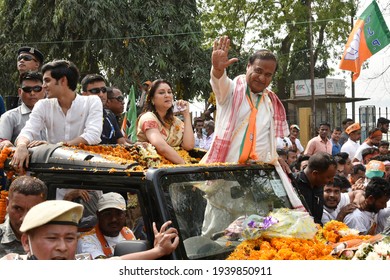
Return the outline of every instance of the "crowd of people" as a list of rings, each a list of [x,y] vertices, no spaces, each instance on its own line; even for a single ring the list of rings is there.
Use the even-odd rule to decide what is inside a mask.
[[[308,212],[320,226],[330,220],[339,220],[363,234],[371,234],[390,231],[389,207],[390,191],[390,157],[388,153],[389,143],[383,140],[383,134],[388,132],[390,120],[379,118],[377,127],[372,129],[366,139],[360,143],[361,125],[350,119],[343,120],[343,128],[333,128],[327,123],[320,123],[317,134],[304,148],[299,139],[300,127],[296,124],[288,125],[285,110],[277,95],[268,88],[278,67],[277,57],[267,49],[256,51],[249,57],[245,73],[230,80],[227,74],[227,68],[237,62],[238,58],[229,58],[230,39],[225,35],[214,41],[211,59],[212,64],[210,81],[216,103],[192,123],[188,100],[175,100],[171,83],[163,79],[144,82],[140,103],[142,108],[137,119],[137,141],[151,143],[159,153],[175,164],[184,164],[175,147],[187,150],[198,148],[206,151],[201,163],[227,162],[242,163],[262,162],[274,165],[293,208]],[[17,67],[20,74],[18,94],[21,101],[20,106],[4,113],[0,119],[0,149],[14,145],[15,151],[10,163],[20,176],[10,186],[7,208],[8,216],[4,224],[0,225],[0,255],[7,259],[76,259],[78,254],[88,254],[93,258],[113,258],[113,249],[118,242],[135,238],[131,229],[125,227],[126,199],[118,193],[94,193],[84,190],[69,190],[53,201],[46,201],[47,189],[42,181],[24,174],[29,162],[28,148],[44,143],[129,145],[133,144],[121,129],[124,106],[124,96],[118,88],[107,83],[103,76],[95,73],[87,74],[81,81],[81,93],[76,92],[80,76],[76,64],[66,60],[54,60],[45,64],[43,54],[35,48],[23,47],[18,50]],[[167,222],[158,230],[154,224],[155,243],[152,249],[143,252],[124,255],[120,259],[154,259],[170,253],[178,246],[178,231]],[[78,235],[77,228],[86,208],[82,204],[71,202],[78,198],[88,202],[93,194],[97,219],[92,231]],[[218,218],[216,206],[207,202],[204,228],[211,228]],[[63,244],[63,248],[58,249],[56,244]]]
[[[349,227],[357,229],[361,234],[374,234],[390,231],[390,206],[388,202],[390,198],[390,163],[389,142],[385,140],[388,132],[390,120],[380,117],[377,121],[376,127],[370,129],[366,139],[361,139],[361,125],[348,118],[342,121],[343,128],[336,127],[332,130],[329,123],[320,123],[318,131],[318,135],[309,140],[304,150],[299,140],[299,127],[295,124],[290,126],[290,136],[278,139],[278,153],[288,164],[292,180],[302,199],[317,222],[324,224],[331,220],[337,220],[346,223]],[[325,179],[318,183],[318,177]],[[317,162],[317,166],[310,165]],[[316,171],[317,178],[313,177]],[[319,155],[323,156],[319,159]]]

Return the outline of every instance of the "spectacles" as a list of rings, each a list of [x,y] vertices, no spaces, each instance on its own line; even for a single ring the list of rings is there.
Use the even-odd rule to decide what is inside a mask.
[[[21,55],[19,56],[18,56],[17,60],[20,61],[23,59],[25,61],[30,61],[32,60],[37,61],[33,56],[29,55]]]
[[[94,88],[87,90],[93,94],[99,94],[100,92],[105,93],[107,92],[107,88],[106,87],[103,87],[99,88]]]
[[[31,93],[32,91],[37,92],[41,92],[42,90],[42,86],[37,86],[29,87],[31,86],[28,86],[20,88],[25,92],[27,93]]]
[[[119,102],[123,102],[124,101],[124,97],[121,95],[118,96],[109,98],[107,99],[115,99]]]

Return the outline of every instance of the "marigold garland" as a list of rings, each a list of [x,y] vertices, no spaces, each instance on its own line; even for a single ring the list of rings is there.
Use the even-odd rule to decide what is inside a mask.
[[[367,240],[371,238],[371,235],[358,235],[357,231],[349,228],[345,223],[335,220],[333,220],[326,223],[317,233],[316,238],[321,241],[333,244],[350,240],[356,239]]]
[[[4,223],[7,210],[6,212],[6,199],[8,196],[8,191],[3,190],[3,191],[0,192],[0,223]]]
[[[0,157],[0,169],[3,169],[4,168],[4,164],[8,157],[10,157],[11,153],[13,152],[10,148],[6,147],[5,147],[1,150]]]
[[[247,240],[243,241],[229,256],[226,260],[334,260],[335,258],[331,256],[332,246],[323,243],[314,239],[313,240],[309,240],[294,238],[274,238],[270,239],[256,238],[258,239]]]

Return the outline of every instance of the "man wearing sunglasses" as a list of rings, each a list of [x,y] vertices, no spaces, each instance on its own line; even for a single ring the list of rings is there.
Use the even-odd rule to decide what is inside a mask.
[[[98,97],[87,97],[78,95],[75,91],[79,80],[79,70],[72,62],[65,60],[55,60],[42,66],[43,80],[43,88],[49,98],[40,100],[36,103],[30,115],[29,119],[16,140],[16,149],[13,157],[11,163],[18,173],[24,173],[24,166],[28,167],[29,161],[29,153],[27,148],[30,142],[37,139],[39,131],[43,129],[47,130],[47,139],[48,143],[58,143],[62,142],[68,145],[90,144],[97,144],[101,141],[100,137],[102,130],[102,104]]]
[[[44,61],[44,57],[42,53],[37,49],[32,47],[26,46],[19,48],[17,52],[17,68],[20,74],[24,72],[31,71],[38,71],[42,65]]]
[[[116,117],[117,121],[120,127],[122,120],[124,110],[124,106],[125,102],[124,97],[122,93],[118,88],[114,87],[110,88],[107,88],[107,100],[105,108],[106,108],[112,111],[112,112]]]
[[[128,144],[122,133],[120,129],[119,125],[115,116],[109,109],[103,109],[103,127],[101,136],[101,140],[100,144]],[[105,79],[101,75],[95,74],[87,74],[81,82],[82,88],[82,94],[88,96],[93,95],[97,95],[101,100],[103,107],[106,108],[107,100],[107,89]]]
[[[19,77],[20,86],[18,90],[18,95],[22,102],[20,106],[6,112],[0,119],[0,138],[4,139],[0,142],[0,150],[5,147],[13,146],[14,142],[29,118],[31,112],[34,106],[37,102],[45,97],[45,93],[42,87],[43,78],[41,72],[32,72],[23,72]],[[36,140],[46,140],[46,134],[43,129]],[[36,142],[32,143],[36,145]]]

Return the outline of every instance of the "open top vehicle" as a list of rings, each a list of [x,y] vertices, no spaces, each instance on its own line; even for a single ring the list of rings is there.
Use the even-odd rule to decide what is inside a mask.
[[[89,150],[85,147],[69,147],[58,145],[45,144],[31,149],[30,163],[28,172],[44,181],[49,189],[48,199],[55,199],[57,189],[82,189],[121,193],[127,200],[130,217],[128,225],[132,230],[136,227],[141,228],[143,238],[147,241],[144,246],[139,246],[139,242],[133,242],[138,249],[129,249],[129,251],[146,249],[149,244],[153,244],[154,237],[151,223],[156,222],[158,229],[165,221],[172,220],[173,226],[179,230],[180,244],[173,254],[163,257],[169,259],[225,259],[242,240],[232,234],[226,235],[225,229],[240,217],[255,214],[265,216],[275,208],[291,208],[291,204],[279,176],[272,165],[260,164],[243,165],[233,164],[218,164],[158,165],[155,155],[141,155],[142,151],[135,152],[134,147],[121,152],[123,159],[126,152],[136,154],[139,158],[121,160],[115,160],[116,156],[109,156]],[[192,159],[202,157],[202,151],[195,150],[188,152]],[[107,146],[100,146],[100,150],[114,148]],[[8,159],[4,168],[9,170]],[[150,162],[146,167],[140,163]],[[141,213],[134,216],[137,209]],[[118,245],[118,254],[122,247]]]

